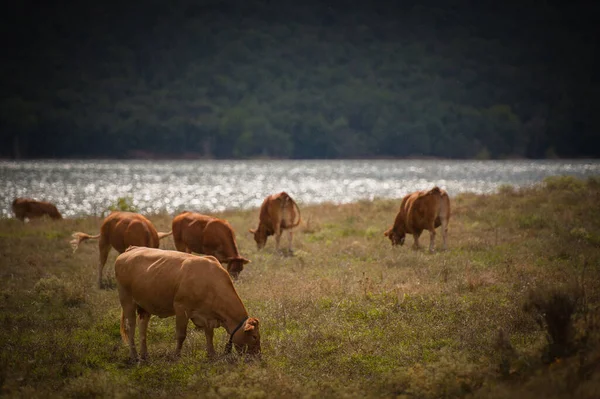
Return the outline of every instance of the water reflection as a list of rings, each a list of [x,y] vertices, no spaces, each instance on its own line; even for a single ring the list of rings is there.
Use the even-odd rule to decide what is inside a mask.
[[[437,185],[447,189],[451,195],[462,192],[491,193],[504,184],[524,186],[539,182],[546,176],[567,174],[581,177],[600,174],[600,160],[556,161],[461,161],[401,160],[323,161],[52,161],[0,162],[0,217],[13,217],[9,205],[15,197],[24,196],[53,201],[65,216],[100,214],[120,197],[132,197],[135,205],[144,212],[168,211],[171,215],[184,209],[210,213],[235,208],[258,208],[266,195],[284,190],[289,192],[299,203],[349,203],[360,199],[387,198],[399,198],[409,192]]]

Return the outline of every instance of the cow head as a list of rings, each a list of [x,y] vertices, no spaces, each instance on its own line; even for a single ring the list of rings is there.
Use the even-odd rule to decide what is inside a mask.
[[[250,263],[250,260],[239,256],[237,257],[233,257],[226,259],[227,269],[229,273],[233,279],[237,279],[239,275],[244,268],[244,264]]]
[[[257,245],[257,249],[260,250],[265,247],[267,239],[267,236],[266,231],[259,226],[259,228],[257,229],[251,229],[248,231],[254,235],[254,239]]]
[[[233,338],[233,343],[236,350],[239,354],[260,355],[261,350],[259,324],[259,319],[250,317],[246,322],[245,325],[236,332]]]
[[[404,243],[405,239],[405,234],[402,230],[401,232],[396,231],[392,228],[390,228],[383,234],[386,236],[390,239],[392,246],[401,245],[401,247]]]

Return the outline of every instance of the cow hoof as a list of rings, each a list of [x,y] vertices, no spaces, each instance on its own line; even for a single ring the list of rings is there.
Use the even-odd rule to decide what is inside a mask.
[[[294,255],[294,251],[292,250],[283,250],[279,251],[279,254],[284,257],[293,257]]]
[[[126,365],[131,366],[136,366],[140,364],[140,360],[136,357],[137,358],[128,357],[126,361],[125,362]]]

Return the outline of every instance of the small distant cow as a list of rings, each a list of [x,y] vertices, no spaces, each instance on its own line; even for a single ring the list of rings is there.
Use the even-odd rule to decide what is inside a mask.
[[[294,200],[285,192],[282,192],[277,194],[273,194],[265,198],[261,206],[259,218],[259,224],[257,229],[250,229],[249,232],[253,234],[259,250],[265,247],[268,236],[275,235],[276,245],[276,251],[279,251],[280,239],[284,229],[288,235],[288,251],[292,252],[292,242],[293,234],[292,229],[298,226],[301,221],[300,209]]]
[[[177,344],[175,354],[179,357],[187,332],[187,328],[189,320],[205,332],[208,356],[212,358],[216,355],[213,343],[214,328],[224,327],[229,335],[229,339],[225,349],[228,354],[234,345],[239,354],[260,355],[261,348],[260,343],[259,320],[248,316],[247,311],[238,294],[228,273],[213,256],[198,256],[180,252],[139,247],[130,247],[115,260],[115,274],[122,312],[120,329],[123,340],[129,343],[131,361],[138,361],[134,338],[136,326],[136,309],[139,316],[140,344],[140,354],[142,359],[147,357],[146,335],[150,317],[156,315],[162,318],[175,316]]]
[[[183,212],[174,218],[172,224],[173,237],[175,246],[178,251],[190,253],[195,252],[201,254],[214,256],[222,263],[227,265],[227,270],[234,279],[238,277],[245,264],[251,262],[239,254],[234,231],[228,221],[210,216],[192,212]]]
[[[100,233],[94,236],[80,232],[73,233],[71,237],[75,238],[70,242],[73,248],[74,253],[82,241],[94,239],[99,239],[99,251],[98,284],[102,288],[102,272],[110,251],[111,246],[121,254],[130,246],[138,246],[155,248],[159,248],[159,240],[164,238],[172,234],[172,232],[164,233],[158,232],[151,222],[145,216],[135,213],[115,211],[106,217],[101,226]]]
[[[16,198],[12,203],[12,209],[17,219],[24,221],[26,217],[29,219],[42,217],[46,215],[53,219],[62,219],[62,216],[54,204],[50,203],[51,202],[39,201],[28,198]]]
[[[443,249],[447,249],[447,233],[450,216],[450,201],[447,192],[437,187],[435,187],[428,191],[419,191],[406,195],[403,199],[398,213],[393,226],[384,233],[390,239],[393,246],[400,244],[404,244],[406,234],[412,234],[414,238],[414,249],[419,249],[419,238],[423,230],[428,230],[430,233],[430,240],[429,251],[433,253],[435,245],[436,228],[442,225]]]

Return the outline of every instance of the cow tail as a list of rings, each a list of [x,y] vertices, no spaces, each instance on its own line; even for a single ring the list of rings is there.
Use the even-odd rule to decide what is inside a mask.
[[[120,332],[123,342],[128,343],[129,339],[128,333],[126,328],[125,325],[125,321],[124,312],[122,309],[120,320]]]
[[[295,201],[290,197],[291,202],[292,200],[293,205],[296,209],[298,213],[298,221],[290,227],[292,228],[296,227],[300,224],[302,220],[301,218],[301,214],[300,209]]]
[[[94,236],[92,236],[88,234],[80,232],[72,233],[72,237],[75,238],[69,242],[73,248],[73,252],[75,252],[80,244],[82,242],[91,239],[96,239],[100,238],[101,234],[98,234]]]
[[[167,237],[173,234],[173,232],[172,230],[168,232],[157,232],[159,240],[163,240],[162,239]]]

